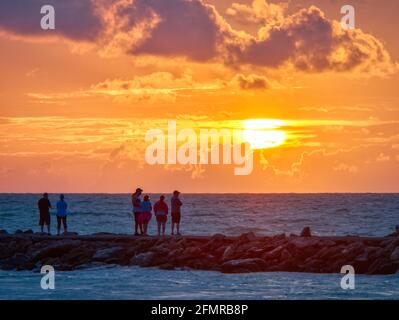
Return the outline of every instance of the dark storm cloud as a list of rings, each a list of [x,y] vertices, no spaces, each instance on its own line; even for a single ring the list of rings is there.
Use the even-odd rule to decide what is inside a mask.
[[[98,35],[101,30],[101,19],[93,13],[93,6],[91,1],[81,0],[0,0],[0,28],[13,33],[17,34],[37,36],[48,35],[40,26],[42,15],[40,11],[43,5],[51,5],[55,8],[56,14],[56,30],[50,32],[77,40],[94,40]]]
[[[313,6],[284,17],[278,24],[269,25],[263,24],[257,37],[233,29],[214,7],[201,0],[74,0],[49,0],[45,2],[56,7],[56,33],[75,40],[87,40],[97,43],[101,47],[120,48],[122,52],[132,55],[149,54],[159,56],[178,56],[197,61],[219,61],[235,67],[243,64],[273,68],[289,63],[299,70],[310,72],[333,71],[350,71],[356,69],[366,72],[378,69],[383,73],[395,68],[388,53],[381,42],[373,36],[364,33],[359,29],[348,31],[341,28],[339,24],[326,18],[321,10]],[[38,0],[0,0],[0,28],[14,33],[26,35],[48,35],[40,27],[40,8],[43,2]]]

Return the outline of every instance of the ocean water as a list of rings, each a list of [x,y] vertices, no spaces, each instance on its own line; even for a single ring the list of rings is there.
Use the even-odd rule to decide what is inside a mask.
[[[356,276],[356,289],[347,291],[340,288],[341,275],[300,274],[296,273],[263,273],[228,275],[212,272],[179,270],[169,271],[152,268],[107,266],[87,268],[68,272],[56,272],[56,290],[44,290],[40,288],[41,273],[30,272],[0,271],[0,299],[399,299],[399,274],[388,276]],[[323,194],[209,195],[183,194],[182,233],[188,234],[208,235],[218,233],[234,235],[252,231],[258,234],[271,235],[282,233],[299,233],[304,226],[310,226],[315,235],[345,235],[382,236],[392,232],[395,225],[399,223],[399,194]],[[83,234],[101,232],[132,233],[132,225],[130,196],[126,194],[66,194],[70,210],[69,222],[70,230]],[[38,215],[36,205],[39,195],[31,194],[0,194],[0,228],[10,232],[19,229],[37,229]],[[155,233],[155,221],[151,222],[150,233]],[[49,195],[54,207],[57,195]],[[160,195],[150,195],[154,201]]]
[[[55,272],[55,290],[43,290],[40,286],[41,274],[27,271],[20,272],[6,271],[0,272],[0,299],[137,299],[141,300],[166,299],[204,299],[223,299],[227,300],[244,299],[264,300],[273,299],[399,299],[399,275],[385,276],[356,276],[354,290],[342,290],[340,284],[341,276],[337,274],[328,275],[297,273],[263,273],[241,274],[223,274],[215,272],[199,271],[167,271],[151,268],[106,266],[67,272]]]
[[[236,235],[251,231],[261,235],[273,235],[281,233],[299,233],[304,226],[310,226],[314,233],[320,235],[345,235],[382,236],[392,232],[394,228],[399,222],[399,194],[246,194],[242,195],[222,194],[218,195],[212,194],[185,194],[181,196],[183,202],[182,213],[182,232],[191,235],[209,235],[217,233]],[[129,194],[66,194],[66,199],[71,214],[68,219],[70,230],[84,235],[98,232],[132,233],[131,199]],[[0,229],[5,229],[10,232],[20,229],[38,229],[38,219],[37,202],[41,195],[36,194],[0,194]],[[59,195],[49,195],[50,200],[54,208]],[[153,219],[150,225],[150,234],[155,232],[156,224]],[[150,195],[153,204],[160,195]],[[53,218],[53,232],[55,231],[54,216]]]

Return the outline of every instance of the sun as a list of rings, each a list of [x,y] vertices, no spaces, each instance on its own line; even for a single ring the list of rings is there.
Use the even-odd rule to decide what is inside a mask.
[[[266,119],[252,119],[243,121],[243,141],[248,143],[252,149],[260,149],[273,148],[281,145],[285,142],[286,138],[286,133],[282,130],[277,130],[285,124],[282,120]]]

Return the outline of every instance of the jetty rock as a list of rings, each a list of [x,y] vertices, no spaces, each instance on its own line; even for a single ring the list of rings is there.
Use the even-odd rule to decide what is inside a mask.
[[[44,265],[51,265],[57,270],[76,270],[94,265],[111,264],[124,266],[155,267],[167,270],[180,269],[205,270],[227,273],[271,272],[282,272],[340,273],[342,266],[347,265],[354,266],[356,274],[393,274],[399,272],[399,236],[371,237],[344,236],[340,237],[323,237],[311,235],[309,228],[299,236],[295,235],[257,236],[253,232],[234,237],[219,234],[211,236],[136,236],[105,233],[99,233],[91,235],[79,235],[71,232],[60,237],[20,230],[13,235],[2,229],[0,233],[0,270],[39,270]]]

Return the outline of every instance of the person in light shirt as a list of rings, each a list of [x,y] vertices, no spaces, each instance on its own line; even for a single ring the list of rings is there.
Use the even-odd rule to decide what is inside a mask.
[[[60,235],[61,223],[63,224],[64,232],[65,235],[67,232],[67,208],[68,206],[65,200],[63,199],[65,198],[63,194],[60,195],[60,200],[58,201],[56,205],[57,213],[56,212],[57,220],[57,233],[58,237]]]

